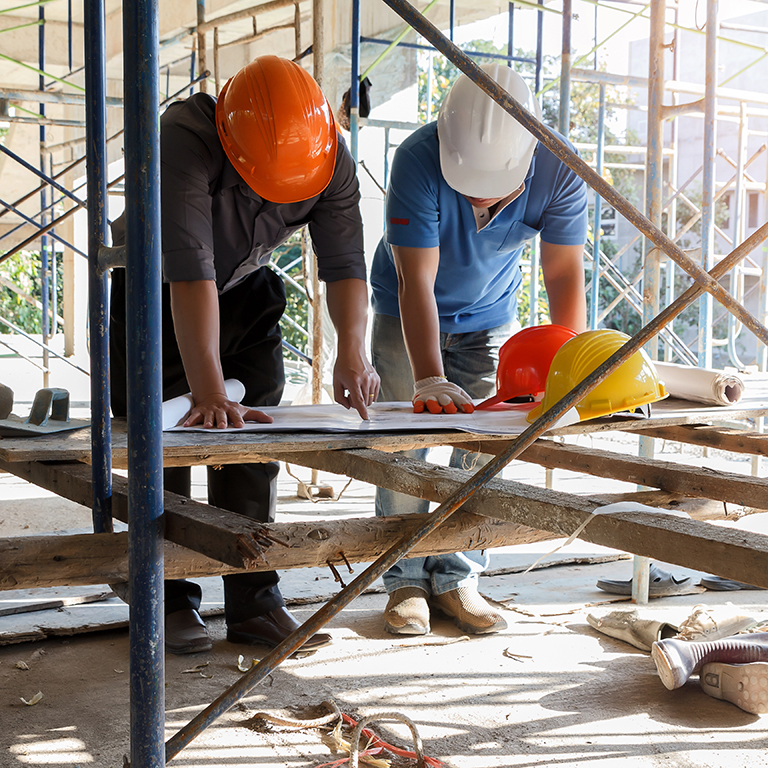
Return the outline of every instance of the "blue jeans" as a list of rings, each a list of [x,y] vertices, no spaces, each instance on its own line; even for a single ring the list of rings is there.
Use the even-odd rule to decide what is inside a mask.
[[[461,334],[439,334],[445,374],[449,381],[461,387],[473,398],[487,398],[494,392],[499,347],[518,329],[517,323],[511,323],[488,330]],[[402,559],[384,574],[383,581],[388,593],[405,586],[419,587],[429,594],[441,594],[464,586],[476,584],[478,575],[488,567],[488,557],[484,551],[475,551]],[[413,396],[413,376],[404,342],[399,318],[376,313],[373,320],[372,343],[372,362],[381,378],[380,398],[384,401],[410,401]],[[429,501],[379,488],[376,492],[375,510],[377,517],[429,512]],[[488,462],[489,456],[453,449],[448,466],[472,470]],[[402,452],[406,456],[426,460],[429,448]]]

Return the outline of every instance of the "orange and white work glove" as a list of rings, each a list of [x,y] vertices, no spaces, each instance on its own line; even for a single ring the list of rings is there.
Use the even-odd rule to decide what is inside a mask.
[[[475,409],[472,399],[465,391],[442,376],[433,376],[424,378],[415,382],[413,399],[414,413],[422,413],[425,409],[434,414],[444,413],[449,414],[456,414],[459,409],[465,413],[472,413]]]

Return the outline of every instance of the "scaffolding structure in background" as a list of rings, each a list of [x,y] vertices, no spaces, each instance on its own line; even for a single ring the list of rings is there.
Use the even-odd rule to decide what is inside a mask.
[[[706,351],[710,351],[713,297],[733,316],[734,334],[741,325],[754,333],[764,348],[768,341],[763,297],[757,319],[718,282],[734,270],[768,237],[768,224],[740,242],[739,226],[735,226],[731,252],[715,264],[714,243],[715,227],[714,126],[717,115],[716,54],[708,64],[702,111],[707,121],[706,152],[703,163],[702,260],[706,270],[674,243],[674,232],[662,232],[663,148],[662,121],[693,107],[690,103],[666,113],[662,103],[665,0],[652,0],[646,202],[648,215],[642,215],[594,170],[517,103],[405,0],[382,0],[480,86],[594,189],[600,200],[616,209],[650,242],[644,257],[642,284],[643,329],[515,439],[499,455],[438,506],[417,529],[400,540],[255,667],[165,743],[164,666],[162,601],[164,568],[163,555],[162,442],[160,400],[160,162],[156,112],[160,99],[158,8],[154,0],[125,0],[123,10],[125,113],[133,116],[124,129],[127,248],[106,248],[107,159],[105,18],[103,2],[86,3],[86,104],[88,200],[81,200],[52,178],[50,168],[28,169],[70,201],[71,209],[87,206],[91,347],[93,522],[96,533],[112,531],[111,445],[108,372],[107,273],[110,268],[126,268],[128,315],[135,320],[128,330],[127,347],[130,376],[128,392],[128,496],[131,611],[131,767],[137,768],[162,766],[266,676],[389,567],[443,523],[474,494],[553,425],[569,409],[638,349],[652,344],[659,333],[703,294],[698,363],[707,362]],[[563,0],[560,128],[568,129],[571,79],[571,0]],[[360,0],[352,0],[352,78],[350,119],[353,151],[357,150],[360,31]],[[660,273],[666,258],[694,279],[692,285],[661,308]],[[601,279],[618,279],[597,245],[592,263],[595,296]],[[717,0],[707,0],[707,51],[717,51]],[[48,235],[56,226],[56,219],[43,218],[50,205],[43,197],[34,240]],[[315,40],[315,74],[321,72],[323,47]],[[626,277],[625,294],[630,297],[635,278]],[[51,310],[44,300],[43,317],[48,318]],[[603,148],[598,141],[596,167]],[[317,0],[314,11],[322,11],[322,0]]]
[[[640,2],[600,3],[593,0],[569,0],[560,11],[538,2],[509,2],[507,54],[495,57],[533,67],[532,85],[540,95],[556,87],[559,94],[558,129],[567,136],[569,125],[580,118],[569,109],[574,83],[588,83],[600,91],[596,142],[575,144],[601,176],[618,170],[635,171],[641,177],[645,212],[658,227],[665,220],[665,231],[676,243],[700,227],[701,264],[714,265],[716,241],[735,248],[754,227],[760,209],[768,211],[768,166],[761,182],[749,172],[768,157],[766,141],[747,157],[750,136],[768,137],[768,131],[753,129],[749,122],[768,118],[768,97],[760,93],[726,88],[728,82],[764,60],[764,47],[733,37],[746,29],[735,24],[717,25],[716,11],[710,7],[706,32],[706,81],[703,85],[678,81],[683,33],[701,33],[678,24],[678,9]],[[83,184],[70,189],[75,173],[83,173],[85,135],[53,144],[46,140],[44,126],[84,128],[85,120],[46,116],[45,104],[84,106],[83,88],[76,81],[84,68],[72,68],[73,23],[70,3],[67,24],[69,72],[60,78],[46,73],[45,4],[40,1],[37,25],[39,30],[39,91],[0,87],[3,121],[39,124],[41,146],[39,168],[24,160],[10,146],[0,145],[7,160],[23,167],[36,187],[15,201],[0,200],[0,224],[4,216],[17,222],[0,236],[0,263],[38,246],[40,257],[40,301],[4,277],[1,284],[39,312],[42,332],[39,337],[25,331],[9,317],[0,317],[5,331],[28,338],[42,349],[42,361],[27,357],[43,374],[43,385],[49,385],[49,355],[55,355],[76,366],[71,357],[75,346],[71,318],[62,315],[58,304],[60,260],[86,256],[62,231],[73,214],[87,206]],[[208,19],[204,0],[196,0],[197,25],[159,42],[159,51],[176,52],[181,45],[189,49],[182,57],[172,55],[160,68],[166,86],[160,108],[194,89],[220,91],[220,50],[249,44],[279,30],[294,29],[295,58],[304,59],[314,46],[303,47],[301,32],[302,14],[299,0],[274,0]],[[603,230],[607,208],[598,194],[594,199],[590,242],[585,255],[590,327],[604,325],[618,308],[644,323],[674,298],[677,271],[674,261],[649,248],[640,234],[623,243],[615,254],[607,254]],[[661,335],[663,360],[710,367],[714,349],[727,349],[728,363],[737,368],[768,366],[768,353],[763,345],[747,358],[737,345],[744,326],[730,318],[725,336],[716,339],[712,331],[719,319],[706,299],[701,302],[696,335],[666,327]],[[624,12],[628,19],[620,28],[649,22],[649,77],[598,70],[598,53],[619,30],[599,38],[600,13],[607,7]],[[606,103],[606,88],[633,88],[648,92],[646,145],[605,145],[607,111],[644,109],[629,103]],[[287,314],[284,322],[306,339],[306,346],[287,344],[287,352],[306,364],[323,355],[319,321],[311,310],[312,297],[320,292],[310,259],[303,284],[294,280],[277,263],[272,265],[309,303],[309,324]],[[353,4],[352,80],[355,85],[375,68],[380,59],[396,46],[425,51],[435,49],[423,43],[362,36],[359,26],[359,4]],[[760,319],[768,315],[768,292],[765,287],[766,252],[751,255],[726,278],[733,294],[753,306]],[[679,120],[686,115],[704,116],[705,132],[702,161],[698,170],[682,182],[676,178],[681,154]],[[401,122],[359,118],[359,90],[350,88],[350,146],[357,156],[359,128],[364,125],[384,130],[384,173],[379,188],[386,190],[391,131],[411,127]],[[560,17],[562,40],[559,77],[544,79],[542,42],[545,16]],[[755,50],[755,61],[716,86],[717,46],[725,43]],[[594,9],[594,32],[592,49],[573,56],[570,23],[574,2]],[[514,14],[521,11],[536,13],[536,49],[531,57],[515,56]],[[530,325],[539,322],[537,311],[540,294],[538,251],[535,245],[523,267],[529,273]],[[717,121],[736,121],[739,127],[735,158],[716,145]],[[259,29],[258,17],[266,12],[293,7],[293,20]],[[359,74],[362,44],[389,46],[365,72]],[[717,204],[729,200],[729,232],[720,228],[716,220]],[[170,93],[170,72],[189,67],[188,82]],[[722,157],[734,171],[726,181],[716,179],[716,157]],[[63,270],[64,296],[72,302],[74,271]],[[453,39],[458,23],[454,0],[450,0],[448,39]],[[110,194],[122,193],[123,174],[107,183]],[[20,207],[37,196],[40,203],[37,213],[24,213]],[[49,341],[59,331],[65,336],[64,355]],[[701,204],[694,203],[689,189],[701,179]],[[54,157],[63,152],[81,154],[75,160],[54,163]],[[665,50],[672,50],[671,81],[664,70]],[[121,97],[105,97],[108,107],[123,107]],[[626,254],[640,251],[639,268],[630,264]],[[108,142],[124,140],[122,129],[109,137]],[[251,22],[250,33],[242,34],[243,19]],[[20,105],[37,102],[38,113]],[[606,285],[616,295],[601,299]],[[619,162],[606,162],[606,155],[620,155]],[[739,106],[723,106],[722,100],[737,101]],[[32,227],[31,235],[19,238],[19,233]],[[316,381],[322,373],[318,364],[313,375]],[[681,103],[681,97],[692,94],[694,99]],[[592,58],[593,69],[582,68]],[[656,357],[655,341],[649,350]],[[314,2],[313,19],[319,14]]]

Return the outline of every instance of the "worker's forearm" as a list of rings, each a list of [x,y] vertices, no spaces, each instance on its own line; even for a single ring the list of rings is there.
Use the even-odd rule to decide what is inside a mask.
[[[439,317],[433,291],[429,286],[423,288],[400,285],[399,300],[404,339],[415,381],[432,376],[444,376],[444,371],[440,346],[440,336]]]
[[[583,283],[578,287],[569,281],[562,285],[559,281],[547,286],[547,293],[549,298],[550,318],[553,323],[570,328],[580,333],[586,330],[586,298]]]
[[[586,331],[586,298],[584,282],[583,255],[583,245],[573,246],[555,245],[541,241],[541,260],[544,279],[549,302],[550,318],[553,323],[568,327],[578,332]]]
[[[215,281],[186,281],[171,283],[170,293],[175,332],[188,383],[194,399],[198,402],[215,394],[225,394],[224,381],[220,358],[219,333],[219,311],[218,296]]]
[[[326,284],[327,304],[330,316],[338,337],[338,348],[364,350],[368,313],[368,297],[366,281],[358,279],[347,279]]]

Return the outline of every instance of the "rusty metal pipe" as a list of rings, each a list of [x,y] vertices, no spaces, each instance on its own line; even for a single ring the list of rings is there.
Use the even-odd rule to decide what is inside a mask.
[[[553,154],[591,186],[606,201],[622,214],[632,224],[700,284],[730,312],[755,334],[764,344],[768,345],[768,329],[731,296],[721,285],[682,251],[679,247],[581,159],[557,136],[534,117],[456,46],[443,36],[441,32],[405,0],[382,0],[414,28],[550,150]]]

